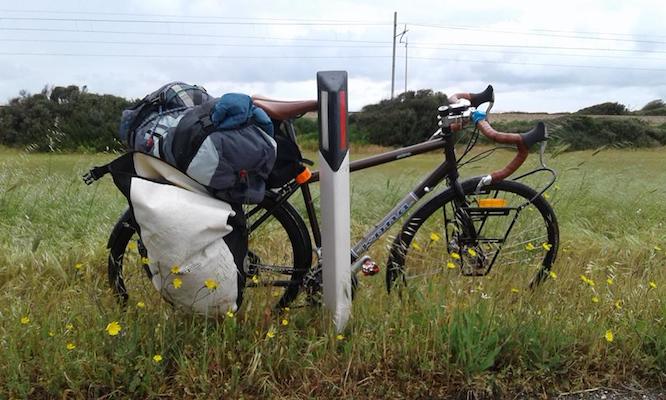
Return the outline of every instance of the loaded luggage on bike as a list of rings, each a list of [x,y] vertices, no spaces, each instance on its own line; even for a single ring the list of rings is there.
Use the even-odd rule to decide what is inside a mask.
[[[271,120],[263,110],[253,105],[251,97],[241,94],[227,94],[218,99],[212,97],[201,87],[175,82],[166,85],[147,96],[132,108],[124,111],[121,119],[120,136],[131,152],[104,166],[95,168],[86,177],[90,183],[108,172],[112,174],[114,182],[128,200],[132,222],[141,239],[140,243],[147,256],[144,266],[156,289],[170,302],[200,313],[213,315],[236,309],[240,304],[244,282],[243,264],[247,253],[247,236],[242,204],[256,204],[262,202],[278,153]]]

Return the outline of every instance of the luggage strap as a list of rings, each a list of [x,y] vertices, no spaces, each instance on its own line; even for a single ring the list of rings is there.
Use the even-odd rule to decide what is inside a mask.
[[[83,175],[82,178],[86,185],[90,185],[94,182],[98,180],[105,175],[110,172],[109,164],[103,166],[95,167],[89,170],[89,172]]]

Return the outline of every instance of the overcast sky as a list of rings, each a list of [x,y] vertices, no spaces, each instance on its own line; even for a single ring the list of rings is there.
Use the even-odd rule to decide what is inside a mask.
[[[390,97],[393,12],[398,11],[399,33],[407,25],[408,57],[407,89],[430,88],[448,93],[483,90],[488,83],[495,85],[497,111],[572,111],[604,101],[616,101],[636,110],[652,99],[666,98],[666,7],[662,1],[482,1],[314,1],[112,0],[36,0],[14,1],[0,0],[0,104],[17,95],[21,88],[33,93],[47,85],[86,85],[91,92],[108,93],[133,98],[140,97],[169,81],[179,80],[202,85],[215,96],[232,91],[288,99],[316,98],[315,73],[320,70],[348,70],[350,110]],[[395,93],[402,93],[405,83],[405,46],[401,43],[397,49]]]

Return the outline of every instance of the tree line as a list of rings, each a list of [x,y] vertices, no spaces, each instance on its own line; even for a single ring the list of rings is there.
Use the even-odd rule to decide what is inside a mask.
[[[45,87],[40,93],[30,95],[24,91],[0,108],[0,145],[39,151],[116,151],[124,148],[117,135],[118,125],[122,110],[131,106],[137,100],[129,100],[118,96],[89,93],[86,87],[70,86]],[[607,102],[582,109],[574,113],[547,122],[554,141],[562,143],[572,150],[595,148],[605,145],[639,147],[666,145],[666,124],[655,126],[636,118],[610,119],[593,118],[588,115],[623,115],[627,116],[666,115],[666,104],[661,100],[653,100],[637,111],[630,111],[623,104]],[[351,141],[386,146],[402,146],[416,143],[426,139],[437,130],[437,107],[447,104],[447,96],[443,93],[427,89],[403,93],[393,99],[365,106],[360,112],[350,114],[349,121]],[[301,117],[296,124],[299,135],[306,141],[317,141],[317,121]],[[534,121],[515,121],[492,124],[499,129],[509,131],[524,131],[534,126]]]
[[[22,91],[18,97],[12,98],[6,106],[0,106],[0,144],[11,147],[25,148],[37,151],[48,151],[61,150],[74,151],[78,150],[95,151],[118,150],[123,148],[117,137],[119,121],[122,110],[130,106],[132,102],[121,97],[110,95],[101,95],[88,92],[86,86],[80,87],[71,85],[66,87],[45,87],[40,93],[32,94]]]

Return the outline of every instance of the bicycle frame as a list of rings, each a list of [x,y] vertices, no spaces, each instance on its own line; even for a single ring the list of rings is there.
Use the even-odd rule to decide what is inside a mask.
[[[421,154],[438,149],[444,148],[444,161],[440,164],[422,181],[416,186],[400,201],[357,243],[351,248],[351,263],[356,262],[362,254],[366,251],[387,231],[422,198],[436,186],[446,179],[456,195],[456,203],[461,206],[466,204],[463,190],[458,180],[459,176],[453,136],[451,132],[443,131],[432,139],[421,143],[350,162],[350,171],[354,172]],[[302,192],[308,217],[316,248],[321,249],[321,235],[315,209],[310,190],[309,185],[319,180],[319,174],[316,170],[307,183],[300,185],[293,183],[284,187],[278,191],[278,205],[289,198],[300,188]],[[270,209],[266,214],[253,223],[249,230],[251,231],[263,222],[271,213]],[[468,234],[475,235],[474,229]]]

